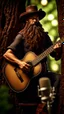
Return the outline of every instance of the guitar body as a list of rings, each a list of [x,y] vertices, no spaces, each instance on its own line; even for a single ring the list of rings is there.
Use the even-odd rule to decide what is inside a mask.
[[[4,67],[4,71],[5,77],[8,83],[13,90],[17,92],[21,92],[25,90],[29,84],[31,79],[38,75],[41,71],[42,70],[42,66],[40,62],[39,64],[33,67],[33,72],[31,73],[27,73],[18,68],[17,68],[14,66],[10,64],[8,64]],[[26,54],[22,60],[26,62],[31,62],[36,59],[37,55],[36,54],[32,52],[30,52],[26,53]]]
[[[59,47],[60,45],[64,40],[64,38],[62,38],[62,39],[56,42],[43,52],[39,55],[38,56],[33,52],[28,52],[24,57],[22,60],[29,63],[32,63],[33,69],[34,70],[28,73],[21,70],[15,66],[11,65],[12,64],[8,64],[4,67],[4,71],[3,71],[5,75],[6,79],[9,84],[11,88],[17,92],[20,92],[25,90],[29,84],[30,80],[34,77],[38,75],[41,71],[42,70],[42,66],[40,62],[42,61],[40,60],[42,60],[55,49],[56,43]]]

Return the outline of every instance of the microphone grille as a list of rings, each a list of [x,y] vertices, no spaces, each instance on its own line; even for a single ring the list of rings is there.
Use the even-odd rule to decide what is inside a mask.
[[[39,82],[40,88],[45,87],[50,88],[51,87],[51,83],[49,78],[45,77],[43,77],[39,79]]]

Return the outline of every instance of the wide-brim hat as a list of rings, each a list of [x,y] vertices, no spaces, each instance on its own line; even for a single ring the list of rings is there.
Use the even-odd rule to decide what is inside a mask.
[[[30,5],[26,7],[26,11],[20,14],[19,18],[21,19],[19,20],[23,20],[22,21],[27,19],[29,17],[35,14],[37,14],[39,16],[39,20],[40,20],[45,17],[46,13],[41,9],[39,9],[38,11],[37,6],[33,5]]]

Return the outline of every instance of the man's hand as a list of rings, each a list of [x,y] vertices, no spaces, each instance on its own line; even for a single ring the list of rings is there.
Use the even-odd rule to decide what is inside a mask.
[[[23,61],[20,61],[19,64],[19,68],[24,71],[30,71],[30,65],[27,63]]]
[[[59,48],[61,47],[61,43],[57,43],[54,47],[54,49]]]

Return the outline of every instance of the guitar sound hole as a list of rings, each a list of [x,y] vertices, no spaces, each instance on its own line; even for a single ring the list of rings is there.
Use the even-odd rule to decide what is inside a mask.
[[[22,83],[23,81],[23,80],[16,67],[14,68],[16,69],[14,69],[18,78],[19,78]]]
[[[30,71],[29,69],[28,75],[31,79],[33,75],[33,73],[34,68],[33,67],[32,62],[27,62],[30,66]]]

